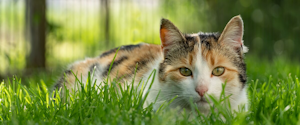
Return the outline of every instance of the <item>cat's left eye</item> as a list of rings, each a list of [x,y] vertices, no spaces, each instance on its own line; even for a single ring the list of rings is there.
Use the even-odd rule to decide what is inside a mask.
[[[186,76],[191,76],[192,75],[192,71],[190,69],[186,68],[181,68],[179,69],[181,74],[181,75]]]
[[[220,76],[225,72],[225,68],[223,67],[216,67],[212,72],[213,75],[216,76]]]

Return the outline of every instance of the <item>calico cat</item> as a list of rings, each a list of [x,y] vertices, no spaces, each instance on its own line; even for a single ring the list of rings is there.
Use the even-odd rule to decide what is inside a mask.
[[[71,72],[71,70],[76,73],[78,78],[82,78],[82,81],[86,81],[89,72],[94,72],[94,79],[97,79],[97,85],[101,85],[101,81],[107,77],[110,66],[112,62],[111,70],[109,76],[111,78],[119,78],[124,81],[132,81],[135,77],[135,87],[140,79],[147,79],[153,70],[157,71],[153,84],[146,102],[148,104],[155,101],[158,94],[158,99],[156,104],[153,105],[156,110],[164,102],[172,99],[176,96],[178,96],[170,105],[170,107],[178,107],[182,109],[191,109],[190,100],[197,105],[200,112],[207,113],[210,111],[207,95],[211,95],[219,99],[222,89],[222,84],[226,83],[224,90],[226,96],[230,95],[229,100],[233,110],[237,110],[239,106],[247,104],[246,83],[246,65],[244,61],[244,55],[247,51],[247,47],[243,46],[243,21],[239,15],[234,17],[229,21],[221,34],[215,33],[205,33],[201,32],[192,34],[182,34],[173,23],[166,19],[161,19],[160,33],[161,45],[145,44],[121,46],[113,62],[113,59],[118,48],[113,49],[104,53],[98,57],[86,59],[82,61],[78,61],[71,65],[65,72],[65,77],[62,77],[56,85],[56,89],[62,87],[64,83],[68,89],[74,89],[75,77]],[[149,84],[147,85],[145,90],[148,90]],[[135,69],[137,75],[134,77]]]

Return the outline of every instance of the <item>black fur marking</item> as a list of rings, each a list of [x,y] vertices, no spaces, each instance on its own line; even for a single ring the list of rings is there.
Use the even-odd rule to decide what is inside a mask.
[[[130,51],[136,48],[142,46],[139,44],[135,45],[131,45],[121,46],[120,50],[123,50]]]
[[[199,34],[200,39],[201,41],[207,37],[205,34]]]
[[[57,88],[58,89],[63,86],[64,81],[64,77],[61,77],[54,87],[55,90]]]
[[[128,57],[126,56],[122,56],[124,57],[120,57],[120,59],[116,60],[115,59],[112,65],[111,70],[111,71],[117,66],[123,62],[124,61],[128,59]],[[108,75],[108,72],[110,68],[111,63],[110,62],[107,66],[106,70],[102,73],[102,75],[103,77]]]
[[[63,85],[65,81],[65,76],[69,75],[73,75],[72,74],[71,70],[65,70],[61,77],[57,82],[54,87],[55,90],[57,88],[58,89],[62,87],[63,87]],[[73,67],[69,68],[72,69],[72,68]]]
[[[210,44],[207,40],[205,43],[206,48],[209,50],[210,50]]]
[[[205,41],[206,43],[207,41],[206,42],[207,36],[201,36],[200,34],[200,40],[202,45]]]
[[[142,46],[139,44],[135,45],[131,45],[121,46],[119,50],[130,51],[136,48]],[[116,53],[116,50],[119,48],[116,48],[112,49],[101,54],[100,57],[101,58],[107,56],[111,54]]]
[[[54,90],[57,89],[61,88],[61,86],[62,88],[65,81],[65,75],[71,75],[72,74],[71,70],[67,70],[65,71],[64,72],[61,77],[58,81],[54,86]]]
[[[68,75],[72,74],[71,70],[68,70],[64,71],[64,74]]]
[[[185,50],[186,51],[190,52],[194,50],[195,43],[198,41],[194,38],[196,37],[188,36],[187,35],[185,36],[186,42],[184,42],[184,46]]]
[[[165,72],[164,74],[165,71],[164,70],[166,66],[164,63],[160,63],[159,70],[158,74],[161,80],[164,81],[165,79],[164,80],[164,76]]]
[[[244,77],[242,74],[239,74],[239,79],[241,83],[242,81],[243,85],[246,84],[247,80],[245,75]]]
[[[220,36],[220,34],[218,33],[200,33],[199,36],[202,44],[203,40],[204,40],[208,38],[212,38],[217,42]]]
[[[54,88],[55,90],[57,88],[58,89],[62,87],[63,87],[63,85],[66,80],[65,81],[65,76],[69,75],[73,75],[72,74],[71,70],[65,70],[61,77],[55,85]],[[72,69],[72,68],[73,67],[69,68]]]
[[[115,49],[112,49],[101,54],[100,57],[101,58],[109,55],[113,53],[115,53],[118,48],[113,48]]]
[[[147,59],[139,61],[138,61],[135,63],[139,66],[137,66],[137,71],[141,69],[145,66],[146,66],[146,64],[150,61]]]
[[[246,64],[243,62],[240,66],[245,73],[246,71]]]
[[[220,36],[220,34],[218,33],[214,33],[212,36],[217,43],[218,41],[218,40]]]
[[[243,89],[247,81],[246,68],[246,64],[243,62],[241,62],[239,66],[238,66],[242,72],[240,72],[239,77],[240,82],[244,85],[242,87]]]
[[[55,85],[53,89],[53,92],[55,89],[59,89],[58,90],[63,87],[64,82],[65,80],[64,81],[64,77],[63,75]],[[55,93],[54,96],[54,98],[56,98],[56,94],[58,93]],[[68,69],[67,71],[69,71]]]
[[[240,67],[241,67],[242,71],[243,71],[243,75],[238,76],[240,77],[240,80],[243,84],[243,89],[247,81],[246,67],[246,64],[243,62]],[[241,76],[243,78],[241,81]]]
[[[216,43],[218,41],[219,35],[218,33],[200,33],[199,35],[201,43],[202,44],[204,44],[205,48],[207,48],[209,51],[211,47],[210,42],[212,37],[215,41]]]
[[[89,72],[92,73],[93,73],[94,69],[96,71],[99,66],[99,65],[100,64],[96,63],[92,65],[91,65],[89,69]]]
[[[139,70],[143,69],[148,63],[149,62],[152,60],[144,59],[144,60],[138,61],[136,61],[133,65],[127,66],[127,69],[131,71],[131,73],[126,74],[120,77],[121,78],[125,79],[134,75],[136,69],[136,72],[139,72]]]
[[[194,40],[194,37],[186,35],[185,36],[186,41],[190,41]]]
[[[170,55],[167,55],[164,60],[164,63],[169,64],[172,62],[170,58],[169,59]]]

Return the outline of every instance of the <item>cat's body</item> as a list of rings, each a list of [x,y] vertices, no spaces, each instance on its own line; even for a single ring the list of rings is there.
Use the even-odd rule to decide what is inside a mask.
[[[169,20],[162,19],[160,34],[162,45],[143,44],[124,46],[120,47],[112,66],[109,76],[111,78],[116,78],[120,80],[124,83],[131,83],[134,77],[135,69],[136,73],[134,86],[137,86],[140,80],[146,80],[154,69],[157,71],[152,88],[150,89],[150,93],[147,99],[147,104],[154,102],[159,91],[160,93],[157,102],[154,106],[156,110],[163,102],[168,101],[178,96],[169,106],[190,109],[190,100],[197,105],[199,110],[204,113],[208,113],[210,109],[209,105],[205,97],[210,94],[218,99],[222,91],[222,84],[226,82],[225,91],[225,95],[230,95],[229,99],[232,109],[237,110],[239,106],[247,104],[246,84],[246,69],[243,54],[247,51],[243,44],[242,38],[243,34],[243,23],[240,16],[233,17],[225,28],[222,34],[214,33],[200,33],[183,35]],[[93,78],[97,80],[97,85],[100,85],[102,80],[104,80],[107,76],[117,48],[106,52],[100,56],[95,58],[90,58],[73,63],[65,73],[66,77],[61,79],[56,86],[57,88],[62,87],[64,83],[70,89],[74,88],[75,77],[70,70],[77,74],[78,78],[82,78],[82,81],[86,81],[89,72],[94,72]],[[149,85],[144,90],[148,90]]]

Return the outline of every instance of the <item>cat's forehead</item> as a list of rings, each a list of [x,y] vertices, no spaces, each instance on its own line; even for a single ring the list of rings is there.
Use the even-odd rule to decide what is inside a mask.
[[[192,60],[196,58],[207,57],[208,54],[213,53],[215,52],[213,51],[221,52],[220,42],[218,42],[219,36],[220,36],[219,33],[208,33],[198,32],[200,33],[188,34],[184,34],[185,40],[173,48],[169,50],[169,52],[165,55],[167,59],[165,61],[169,63],[177,63],[176,59],[177,60],[179,60],[189,58],[190,62],[189,64],[192,64],[193,61]]]
[[[212,38],[214,40],[218,41],[218,40],[220,36],[221,35],[217,32],[211,33],[209,33],[200,32],[196,34],[201,38],[199,39],[203,39],[202,40],[209,38]]]
[[[213,41],[214,42],[218,42],[218,40],[220,36],[220,34],[216,32],[217,33],[212,33],[198,32],[200,33],[189,34],[185,34],[185,37],[188,42],[194,41],[195,44],[200,43],[202,44],[204,42],[209,42]]]
[[[196,51],[200,49],[203,51],[206,50],[210,50],[214,48],[220,44],[218,41],[218,40],[220,36],[220,34],[218,33],[210,33],[198,32],[200,33],[189,34],[185,34],[185,38],[187,43],[188,43],[188,46],[193,48],[193,51]],[[195,50],[194,48],[199,48]]]
[[[225,59],[224,57],[228,57],[226,53],[232,53],[229,51],[225,51],[227,50],[226,47],[222,47],[221,43],[219,40],[220,34],[218,33],[207,33],[199,32],[201,33],[191,34],[187,34],[185,35],[186,41],[189,45],[189,47],[193,46],[193,50],[188,52],[187,54],[188,56],[182,58],[189,58],[191,66],[192,65],[196,65],[200,64],[198,60],[197,62],[196,60],[199,59],[204,61],[200,61],[201,62],[205,61],[206,62],[211,65],[214,65],[216,59]],[[230,58],[226,59],[228,61],[232,58]]]

